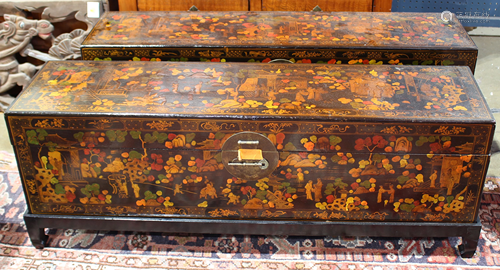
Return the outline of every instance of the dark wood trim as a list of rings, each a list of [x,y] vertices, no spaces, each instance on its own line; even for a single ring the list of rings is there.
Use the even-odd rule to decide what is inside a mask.
[[[40,249],[47,245],[47,237],[44,232],[44,228],[66,228],[94,230],[98,228],[102,230],[125,231],[134,231],[178,233],[213,234],[230,234],[273,235],[344,236],[398,237],[408,238],[421,237],[462,237],[462,243],[459,248],[462,257],[472,257],[476,250],[481,229],[481,223],[478,219],[475,223],[443,223],[421,222],[354,222],[320,221],[295,221],[247,220],[203,219],[175,218],[120,217],[92,216],[42,215],[26,212],[24,218],[31,241],[35,247]]]

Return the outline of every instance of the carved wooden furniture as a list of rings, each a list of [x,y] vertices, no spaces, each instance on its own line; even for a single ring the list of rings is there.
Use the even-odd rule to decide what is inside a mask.
[[[29,13],[40,14],[41,18],[51,21],[52,23],[70,20],[74,18],[79,21],[86,23],[89,30],[96,23],[104,11],[110,11],[108,0],[46,0],[42,1],[36,0],[0,0],[0,15],[11,14],[26,17]],[[89,9],[87,4],[90,2],[94,2],[99,3],[98,8],[99,9],[97,13],[88,14]]]
[[[0,27],[0,93],[6,92],[15,86],[26,86],[37,70],[36,65],[51,60],[64,60],[80,58],[80,46],[83,40],[104,10],[108,8],[107,1],[95,0],[38,1],[32,0],[20,0],[12,1],[0,0],[0,16],[4,17]],[[55,29],[53,23],[72,21],[80,22],[75,27],[83,26],[86,30],[77,28]],[[37,36],[46,41],[52,45],[44,49],[45,43],[39,41],[43,46],[31,43],[33,37]],[[96,9],[92,14],[88,13],[87,4],[92,1]],[[17,60],[19,56],[27,57],[29,61],[20,65]],[[31,14],[40,14],[41,20],[27,19]],[[57,38],[52,34],[56,32]],[[65,29],[69,33],[64,33]]]
[[[22,181],[28,204],[26,222],[33,243],[41,247],[44,227],[63,226],[111,228],[204,233],[208,232],[267,233],[302,234],[324,234],[398,236],[444,236],[456,235],[464,237],[464,255],[474,253],[481,224],[476,221],[480,195],[490,156],[490,150],[495,122],[469,69],[462,67],[311,65],[238,63],[88,62],[48,62],[7,111],[6,118],[17,157]]]
[[[311,12],[110,12],[103,16],[82,44],[82,60],[133,60],[154,61],[158,60],[181,61],[193,60],[212,61],[258,61],[266,62],[276,59],[285,59],[293,62],[314,63],[374,65],[378,64],[433,65],[459,65],[468,66],[474,71],[477,55],[477,47],[467,34],[456,18],[448,22],[442,21],[438,13],[333,13]]]

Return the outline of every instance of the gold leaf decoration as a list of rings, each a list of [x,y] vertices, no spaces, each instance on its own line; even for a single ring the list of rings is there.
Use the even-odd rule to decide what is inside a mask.
[[[162,130],[160,131],[168,130],[168,128],[173,127],[171,126],[175,123],[171,121],[165,121],[161,120],[157,122],[155,121],[145,124],[148,126],[152,129],[153,129]]]

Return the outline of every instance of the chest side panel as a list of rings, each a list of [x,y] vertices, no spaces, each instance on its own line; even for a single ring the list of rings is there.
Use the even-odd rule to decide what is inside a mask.
[[[394,124],[347,122],[251,121],[114,117],[99,120],[82,117],[9,116],[8,120],[30,209],[33,213],[48,214],[123,215],[217,218],[328,220],[444,221],[469,222],[474,220],[483,181],[489,159],[489,143],[493,125],[466,125],[399,123]],[[270,175],[254,180],[235,177],[227,171],[221,157],[221,147],[230,136],[243,131],[252,131],[265,135],[279,152],[279,165]]]

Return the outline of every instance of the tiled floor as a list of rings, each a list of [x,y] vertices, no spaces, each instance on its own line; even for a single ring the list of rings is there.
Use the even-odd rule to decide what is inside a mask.
[[[500,119],[500,28],[492,28],[484,30],[476,29],[469,33],[479,33],[481,34],[486,33],[490,36],[472,36],[479,49],[479,53],[475,76],[482,91],[496,119]],[[492,159],[489,170],[488,175],[500,177],[500,128],[496,129],[494,143],[492,149]],[[13,151],[9,140],[4,118],[2,113],[0,113],[0,150],[9,151]]]

